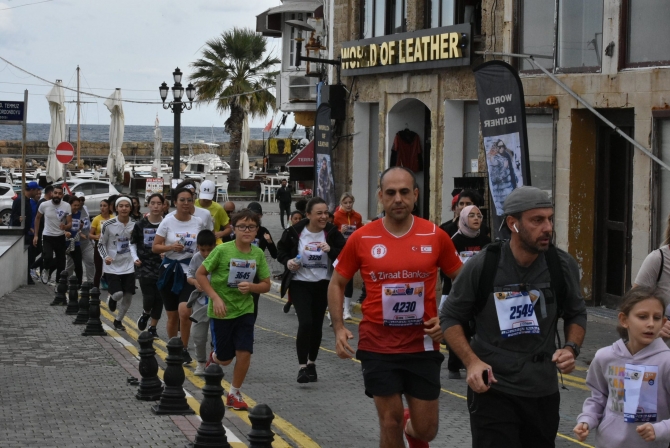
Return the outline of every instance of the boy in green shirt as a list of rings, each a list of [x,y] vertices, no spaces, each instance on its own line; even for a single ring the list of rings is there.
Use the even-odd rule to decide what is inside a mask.
[[[216,246],[196,272],[196,280],[209,298],[208,313],[214,350],[210,355],[209,363],[213,362],[225,366],[230,364],[236,358],[230,390],[225,404],[236,410],[246,410],[248,407],[239,391],[248,371],[251,356],[253,352],[254,308],[252,293],[262,294],[270,290],[270,271],[262,251],[257,247],[252,245],[260,225],[258,214],[246,209],[234,215],[231,220],[236,236],[236,240]],[[252,283],[256,273],[261,281],[256,284]],[[211,275],[211,282],[206,276]]]

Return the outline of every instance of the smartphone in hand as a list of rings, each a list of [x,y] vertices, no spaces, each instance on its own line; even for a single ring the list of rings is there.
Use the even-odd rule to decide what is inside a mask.
[[[487,387],[490,387],[489,379],[490,375],[490,370],[492,369],[487,369],[482,372],[482,376],[483,382]]]

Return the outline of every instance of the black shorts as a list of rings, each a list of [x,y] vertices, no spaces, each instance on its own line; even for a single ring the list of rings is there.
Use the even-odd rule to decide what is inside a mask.
[[[105,277],[108,284],[108,291],[110,295],[112,295],[117,292],[119,292],[135,294],[135,283],[136,281],[134,273],[124,274],[116,274],[104,273]]]
[[[210,318],[210,326],[214,348],[218,361],[225,361],[232,360],[235,356],[235,351],[246,351],[253,354],[253,347],[255,316],[251,313],[231,319],[224,319]]]
[[[440,381],[440,371],[444,356],[438,351],[432,351],[402,354],[384,354],[358,350],[355,357],[361,361],[366,395],[370,397],[377,396],[388,396],[396,394],[404,394],[419,399],[429,401],[439,399],[441,386]]]
[[[174,311],[178,311],[178,307],[180,303],[187,302],[192,291],[196,288],[187,282],[186,274],[184,274],[183,287],[179,294],[176,294],[171,291],[172,285],[165,286],[160,292],[163,302],[165,310],[169,312]],[[165,269],[162,265],[159,269],[159,279]]]

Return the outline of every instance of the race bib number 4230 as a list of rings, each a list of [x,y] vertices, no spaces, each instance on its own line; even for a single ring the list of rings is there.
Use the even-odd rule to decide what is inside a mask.
[[[423,325],[424,305],[425,291],[423,282],[415,282],[417,283],[395,284],[386,284],[382,286],[383,325],[387,326],[406,326]]]
[[[507,338],[525,334],[540,334],[539,326],[536,315],[534,311],[534,304],[539,296],[539,292],[531,291],[530,293],[525,290],[520,292],[498,292],[494,293],[494,298],[501,334],[503,338]]]

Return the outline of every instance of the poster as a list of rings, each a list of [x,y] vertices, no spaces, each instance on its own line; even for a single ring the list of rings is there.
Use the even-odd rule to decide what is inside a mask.
[[[163,187],[164,183],[163,178],[147,178],[146,181],[145,193],[146,197],[147,197],[154,193],[158,193],[163,194]]]
[[[518,186],[524,185],[524,178],[521,168],[521,149],[519,139],[519,132],[491,137],[484,137],[484,145],[489,176],[490,193],[495,207],[495,214],[499,216],[503,216],[503,203],[508,194]]]
[[[333,212],[337,204],[335,196],[335,188],[333,174],[331,152],[332,143],[331,138],[332,133],[331,116],[331,109],[328,103],[322,103],[317,110],[317,115],[315,125],[315,148],[314,167],[316,192],[316,196],[321,197],[327,204],[329,211]]]

